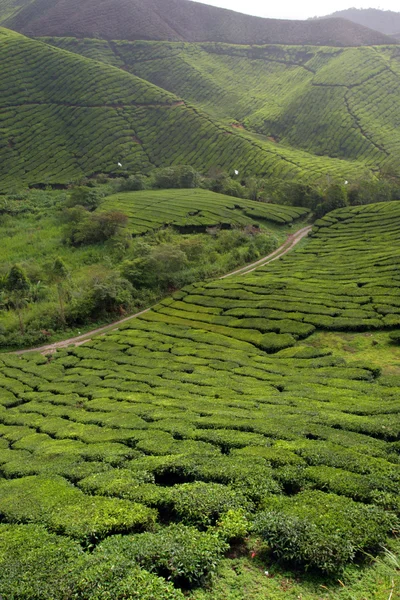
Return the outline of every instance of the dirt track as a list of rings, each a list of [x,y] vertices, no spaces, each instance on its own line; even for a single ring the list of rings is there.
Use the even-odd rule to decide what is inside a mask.
[[[13,353],[19,355],[31,352],[38,352],[48,354],[54,353],[58,349],[64,348],[73,345],[78,346],[90,340],[95,335],[104,333],[108,331],[118,329],[118,326],[130,320],[138,317],[150,311],[152,307],[149,308],[124,318],[108,325],[98,328],[79,336],[39,347],[21,350]],[[295,233],[288,236],[287,240],[276,250],[267,256],[251,264],[241,268],[219,278],[224,279],[236,275],[243,275],[251,272],[258,268],[267,264],[285,255],[307,235],[311,229],[311,225],[301,229]]]

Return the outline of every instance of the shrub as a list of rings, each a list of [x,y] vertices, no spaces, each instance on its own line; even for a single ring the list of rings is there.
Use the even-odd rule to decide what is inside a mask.
[[[95,210],[99,205],[103,197],[103,193],[97,189],[84,186],[74,187],[65,203],[66,208],[71,208],[77,206],[81,206],[90,211]]]
[[[99,545],[95,554],[117,561],[121,559],[131,561],[148,570],[164,576],[181,585],[196,585],[201,583],[207,575],[214,571],[223,553],[228,547],[216,534],[200,532],[193,527],[189,527],[179,524],[173,524],[165,528],[160,529],[157,533],[147,533],[131,536],[113,536]]]
[[[256,516],[253,529],[270,545],[273,552],[279,557],[309,567],[315,567],[327,573],[333,573],[341,570],[348,562],[353,560],[357,552],[363,550],[373,550],[383,543],[394,523],[393,515],[387,514],[375,506],[365,506],[347,498],[316,491],[305,491],[291,498],[271,498],[268,510]]]
[[[107,560],[91,556],[79,566],[81,570],[76,574],[76,584],[74,590],[77,598],[83,600],[184,600],[184,596],[181,591],[175,589],[171,583],[144,570],[133,566],[131,562],[122,561],[120,557]]]
[[[56,598],[70,598],[73,590],[73,579],[70,572],[72,566],[82,559],[83,552],[79,544],[69,539],[48,533],[43,527],[32,525],[9,525],[1,524],[0,529],[0,591],[4,598],[30,600],[52,600]]]
[[[186,525],[195,525],[199,527],[206,528],[207,526],[214,525],[221,515],[231,509],[250,508],[251,504],[247,501],[242,493],[222,484],[214,483],[195,482],[175,486],[171,488],[169,501],[171,502],[173,514]]]
[[[200,182],[200,174],[190,166],[181,165],[183,166],[169,167],[156,171],[154,177],[154,187],[163,189],[174,188],[195,188],[199,186]]]
[[[101,243],[111,239],[119,233],[128,223],[128,217],[123,213],[119,211],[114,211],[102,212],[91,214],[85,211],[76,217],[66,228],[64,236],[66,241],[73,246],[78,246],[90,244]]]
[[[153,526],[157,516],[155,511],[142,505],[123,500],[99,497],[93,497],[87,496],[66,481],[61,477],[48,477],[33,476],[7,481],[1,481],[0,486],[0,514],[4,515],[9,521],[26,523],[31,522],[45,525],[54,531],[61,533],[85,542],[99,539],[113,533],[144,530]]]
[[[234,510],[230,509],[220,519],[217,523],[216,531],[219,537],[229,542],[237,542],[244,539],[248,533],[250,526],[248,518],[245,511],[242,509],[238,509]]]
[[[400,330],[398,331],[391,332],[389,336],[391,340],[392,341],[398,344],[400,344]]]

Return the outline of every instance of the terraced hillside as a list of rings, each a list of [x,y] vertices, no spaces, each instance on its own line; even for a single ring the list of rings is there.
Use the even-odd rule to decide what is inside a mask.
[[[280,577],[274,559],[281,556],[297,564],[336,574],[363,551],[374,552],[382,544],[394,548],[389,533],[397,527],[394,513],[399,514],[400,365],[390,374],[369,363],[333,357],[328,349],[314,349],[306,340],[315,329],[373,332],[400,326],[400,283],[399,272],[400,202],[337,210],[317,222],[312,237],[300,250],[247,276],[190,286],[157,306],[154,310],[107,335],[49,357],[1,355],[0,362],[0,516],[0,547],[9,549],[0,555],[0,590],[24,598],[35,589],[45,589],[48,598],[77,593],[87,599],[94,591],[119,598],[133,590],[144,598],[183,598],[179,590],[201,584],[233,541],[243,539],[251,526],[253,535],[244,551],[258,555],[260,538],[266,540],[272,554],[258,560],[263,572],[262,594],[283,598],[333,598],[335,583],[319,580],[312,591]],[[341,575],[345,583],[372,597],[380,585],[383,599],[386,588],[385,577],[371,584],[371,569],[359,569]],[[232,577],[239,577],[242,566],[235,550],[224,563],[226,571],[233,564]],[[213,598],[213,591],[191,593],[192,598]],[[89,555],[77,544],[94,548]],[[389,592],[397,586],[393,577]]]
[[[400,173],[399,99],[400,51],[395,47],[345,49],[271,46],[253,47],[206,44],[195,45],[142,42],[108,42],[85,40],[44,38],[46,42],[114,64],[175,94],[205,111],[213,117],[221,120],[233,131],[239,131],[245,136],[255,132],[278,148],[296,147],[313,154],[359,161],[360,170],[366,167]]]
[[[268,140],[249,139],[237,131],[227,127],[174,95],[120,69],[81,57],[3,29],[0,33],[0,55],[3,71],[0,88],[0,187],[4,189],[19,183],[64,184],[83,176],[101,172],[118,174],[121,170],[145,172],[155,166],[188,163],[205,172],[210,168],[239,169],[243,175],[248,174],[301,178],[312,180],[327,174],[339,177],[356,177],[360,170],[356,163],[328,159],[286,147],[280,147]]]
[[[28,35],[72,35],[78,37],[94,37],[106,39],[139,39],[189,41],[212,41],[242,44],[277,43],[290,44],[307,44],[342,46],[353,46],[391,43],[390,37],[342,19],[328,19],[320,21],[290,21],[258,18],[188,0],[113,0],[103,0],[100,5],[94,0],[20,0],[17,4],[11,0],[2,0],[0,7],[0,24]]]
[[[118,194],[108,197],[101,205],[100,211],[119,210],[129,217],[130,230],[134,236],[169,225],[184,231],[204,231],[210,227],[238,227],[253,226],[257,222],[269,225],[273,223],[279,225],[286,225],[307,214],[307,209],[296,207],[289,207],[233,198],[203,190],[187,190],[149,191]]]

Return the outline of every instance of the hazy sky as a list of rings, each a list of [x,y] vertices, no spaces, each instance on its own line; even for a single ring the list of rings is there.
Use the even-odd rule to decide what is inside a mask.
[[[230,9],[240,12],[264,17],[288,19],[305,19],[315,16],[323,16],[339,10],[346,9],[350,7],[363,8],[377,8],[399,12],[400,8],[398,0],[379,0],[375,3],[371,0],[326,0],[323,2],[316,0],[278,0],[274,3],[269,0],[197,0],[203,3]]]

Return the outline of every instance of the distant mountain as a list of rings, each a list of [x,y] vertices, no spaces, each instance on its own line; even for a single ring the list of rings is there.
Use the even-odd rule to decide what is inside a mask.
[[[221,42],[239,44],[262,44],[266,43],[300,45],[357,46],[391,44],[393,40],[380,33],[342,19],[333,19],[301,21],[266,19],[251,16],[187,0],[21,0],[17,3],[13,0],[0,0],[0,25],[30,36],[62,36],[85,37],[118,40],[150,40],[204,42]]]
[[[355,23],[394,37],[400,38],[400,12],[396,12],[388,10],[374,9],[375,8],[363,9],[352,8],[342,11],[337,11],[328,16],[330,18],[343,18]]]

